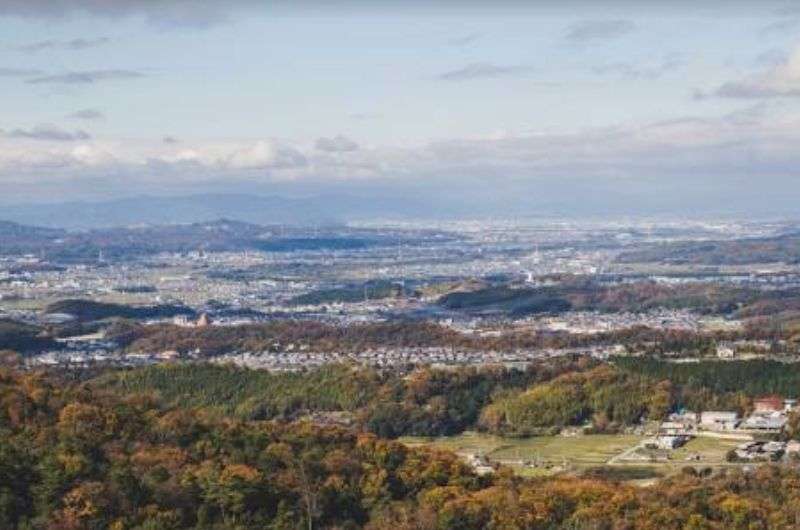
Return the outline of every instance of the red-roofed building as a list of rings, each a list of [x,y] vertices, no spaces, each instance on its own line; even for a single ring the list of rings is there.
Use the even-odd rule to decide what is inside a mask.
[[[778,396],[765,396],[754,400],[754,412],[758,413],[775,412],[784,410],[784,400]]]

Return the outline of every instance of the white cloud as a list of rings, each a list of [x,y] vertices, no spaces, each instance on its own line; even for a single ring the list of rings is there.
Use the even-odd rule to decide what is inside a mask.
[[[689,186],[701,179],[743,178],[744,174],[779,175],[783,178],[796,178],[795,168],[799,166],[800,116],[775,105],[756,105],[716,118],[688,117],[648,123],[624,123],[614,126],[561,133],[508,131],[501,134],[443,141],[407,147],[391,146],[361,148],[343,156],[311,146],[273,139],[253,141],[193,141],[184,139],[180,144],[165,144],[160,137],[149,141],[90,140],[79,143],[0,137],[0,183],[28,175],[30,179],[74,181],[76,191],[88,177],[100,178],[106,175],[127,175],[113,184],[133,191],[149,182],[168,181],[191,192],[193,184],[245,178],[263,182],[323,183],[390,182],[400,187],[439,182],[459,182],[458,188],[466,190],[477,181],[494,180],[499,194],[509,182],[555,186],[562,179],[596,181],[599,186],[614,186],[616,182],[638,183],[647,181],[684,182]]]
[[[457,47],[464,47],[473,44],[485,36],[480,32],[472,32],[449,40],[448,43],[449,45]]]
[[[523,75],[531,73],[533,70],[531,67],[522,65],[501,65],[490,63],[472,63],[462,67],[442,73],[436,76],[437,79],[445,81],[464,81],[480,79],[485,79]]]
[[[13,177],[20,173],[33,173],[44,178],[49,178],[54,175],[68,179],[75,178],[73,172],[87,167],[96,167],[111,168],[120,161],[109,151],[99,144],[82,144],[67,148],[52,146],[43,148],[16,141],[0,144],[0,175]],[[52,173],[41,173],[49,169]]]
[[[351,152],[359,149],[359,144],[349,138],[342,135],[336,135],[338,136],[327,138],[329,137],[324,137],[318,138],[315,144],[316,149],[328,152]]]
[[[97,166],[113,164],[117,159],[108,151],[98,145],[83,144],[75,147],[71,150],[70,154],[72,158],[76,163],[89,166]]]
[[[792,97],[800,97],[800,48],[797,48],[784,60],[759,73],[742,79],[726,82],[710,92],[699,92],[695,95],[699,98],[714,96],[727,98],[754,99]]]
[[[92,121],[101,120],[105,119],[105,115],[99,110],[91,108],[86,108],[74,112],[67,115],[67,118],[71,119],[80,120]]]
[[[48,124],[41,124],[29,129],[23,129],[19,128],[8,131],[4,131],[0,130],[0,135],[12,138],[17,138],[50,141],[68,141],[87,140],[91,138],[89,134],[82,130],[68,131],[57,126]]]
[[[224,166],[235,169],[258,169],[281,168],[290,168],[304,166],[307,162],[305,157],[297,150],[291,147],[280,145],[273,141],[266,141],[262,140],[234,152],[224,161]]]
[[[585,20],[574,24],[567,28],[565,38],[568,42],[576,44],[581,44],[619,38],[634,31],[637,27],[632,21],[626,20]]]
[[[800,25],[800,19],[794,18],[778,20],[763,27],[759,30],[759,34],[763,37],[769,37],[775,35],[781,35],[789,33],[794,33]]]
[[[601,75],[614,75],[626,79],[638,80],[641,79],[652,80],[657,79],[668,73],[677,69],[685,64],[685,59],[681,56],[677,54],[668,54],[659,61],[653,61],[640,64],[629,62],[618,62],[603,64],[593,68],[594,72]]]

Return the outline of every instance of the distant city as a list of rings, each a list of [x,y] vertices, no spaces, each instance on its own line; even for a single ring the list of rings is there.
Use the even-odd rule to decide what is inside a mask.
[[[2,224],[0,268],[0,317],[33,326],[65,328],[48,348],[26,352],[26,364],[137,363],[162,360],[165,351],[126,351],[104,336],[104,327],[126,313],[113,307],[144,308],[138,320],[146,327],[162,323],[191,328],[201,317],[203,326],[238,326],[287,319],[321,322],[335,326],[396,321],[431,321],[468,336],[488,336],[512,333],[583,335],[590,338],[636,328],[709,334],[718,332],[743,333],[748,320],[738,316],[739,307],[707,307],[681,292],[702,285],[774,298],[774,292],[793,293],[800,288],[800,256],[784,255],[783,248],[796,242],[796,225],[790,222],[581,223],[449,222],[430,227],[407,223],[382,225],[371,223],[335,227],[260,226],[236,221],[224,220],[191,224],[69,231]],[[217,358],[250,366],[292,369],[345,360],[377,365],[522,363],[541,357],[581,352],[605,358],[612,352],[639,353],[622,344],[587,343],[579,347],[483,352],[437,348],[388,348],[359,352],[300,352],[295,344],[281,344],[267,351],[228,351]],[[637,294],[640,299],[619,307],[581,301],[578,291],[628,291],[642,286],[669,290],[671,299]],[[717,248],[761,242],[768,246],[762,262],[715,254]],[[95,318],[57,310],[61,300],[111,305],[108,314]],[[461,306],[452,300],[466,293],[485,293],[485,299]],[[543,304],[523,298],[537,292],[549,293]],[[70,337],[68,330],[76,324],[80,333]],[[191,357],[195,352],[176,352]]]

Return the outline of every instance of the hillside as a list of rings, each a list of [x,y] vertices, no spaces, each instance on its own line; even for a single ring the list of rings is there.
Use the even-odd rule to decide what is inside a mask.
[[[46,314],[68,314],[74,316],[78,321],[88,322],[110,318],[145,319],[168,318],[180,315],[195,316],[195,312],[186,306],[168,305],[142,306],[131,306],[119,304],[107,303],[81,299],[68,299],[55,302],[48,305],[42,310]]]
[[[621,263],[661,263],[707,265],[740,265],[781,262],[794,264],[800,262],[800,236],[792,233],[778,237],[741,239],[730,241],[713,241],[666,243],[621,253],[616,260]]]
[[[520,287],[504,284],[468,292],[456,292],[445,295],[437,302],[447,309],[469,312],[498,312],[514,316],[522,316],[544,313],[560,313],[568,311],[636,312],[658,309],[689,309],[702,313],[729,314],[750,304],[759,303],[752,307],[748,314],[754,316],[764,311],[778,311],[795,303],[799,293],[795,290],[768,292],[728,285],[697,282],[671,285],[650,281],[608,285],[599,284],[586,279],[574,278],[553,286],[537,287]]]
[[[396,244],[398,237],[383,235],[374,230],[329,229],[323,232],[277,226],[265,226],[221,218],[214,221],[186,224],[144,225],[104,228],[80,231],[66,231],[28,226],[7,222],[0,223],[0,255],[34,254],[46,260],[59,263],[86,262],[96,263],[101,258],[109,261],[135,258],[164,252],[233,251],[258,250],[268,252],[279,252],[360,249],[385,244]]]
[[[0,319],[0,350],[15,350],[20,352],[24,352],[29,350],[40,349],[52,345],[52,339],[41,336],[43,330],[38,327],[7,319]]]
[[[141,393],[141,388],[100,388],[40,373],[22,374],[0,368],[0,528],[12,530],[39,528],[79,530],[109,529],[154,530],[209,529],[218,530],[324,528],[383,530],[584,529],[710,529],[795,528],[795,500],[800,494],[800,474],[794,467],[765,465],[747,470],[697,470],[690,465],[644,489],[617,481],[615,473],[594,469],[582,475],[569,472],[550,477],[517,478],[505,467],[481,476],[451,451],[412,447],[340,427],[326,427],[307,422],[278,422],[222,418],[204,408],[163,402],[156,393]],[[540,394],[525,393],[522,401],[536,401]]]

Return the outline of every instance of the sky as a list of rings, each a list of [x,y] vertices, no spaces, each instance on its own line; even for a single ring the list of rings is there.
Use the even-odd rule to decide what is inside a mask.
[[[349,194],[404,197],[516,215],[546,211],[649,211],[728,211],[740,214],[791,213],[800,199],[800,7],[792,2],[671,2],[656,6],[624,1],[499,2],[233,1],[145,0],[0,0],[0,204],[108,199],[129,196],[227,192],[288,195]]]

